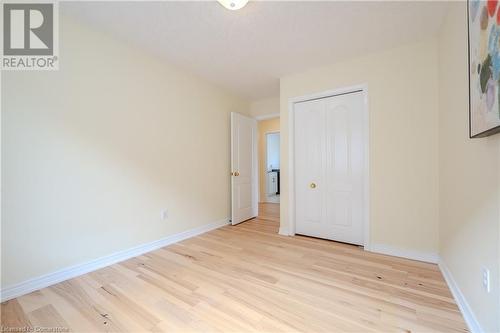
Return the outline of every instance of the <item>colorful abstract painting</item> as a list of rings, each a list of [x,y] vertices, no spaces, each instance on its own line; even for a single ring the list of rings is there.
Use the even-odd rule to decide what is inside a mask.
[[[469,94],[470,137],[481,137],[491,135],[500,132],[500,16],[500,12],[498,0],[469,0],[468,5],[469,57]]]

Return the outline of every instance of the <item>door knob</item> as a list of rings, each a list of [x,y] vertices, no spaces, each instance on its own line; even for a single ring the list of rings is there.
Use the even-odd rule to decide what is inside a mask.
[[[310,188],[314,189],[315,187],[316,189],[316,185],[314,182],[310,184]]]
[[[240,173],[236,171],[235,173],[234,171],[234,176],[239,176],[240,174]]]
[[[230,175],[233,176],[234,176],[234,172],[230,172]]]

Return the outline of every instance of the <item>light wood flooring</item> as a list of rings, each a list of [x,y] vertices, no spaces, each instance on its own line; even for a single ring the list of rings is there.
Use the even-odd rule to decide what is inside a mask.
[[[1,323],[4,328],[23,327],[64,327],[76,332],[294,332],[467,332],[466,325],[436,265],[368,253],[357,247],[328,241],[304,237],[285,237],[277,234],[279,205],[261,204],[261,217],[235,226],[227,226],[164,248],[2,303]]]

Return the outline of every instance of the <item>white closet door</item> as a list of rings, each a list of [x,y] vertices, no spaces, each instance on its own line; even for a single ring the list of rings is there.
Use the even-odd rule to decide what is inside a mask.
[[[297,103],[295,107],[295,167],[296,209],[296,233],[319,237],[327,238],[324,233],[327,229],[326,223],[325,198],[323,194],[324,188],[324,151],[325,144],[324,119],[324,100],[316,100],[307,102]]]
[[[365,154],[364,139],[364,108],[363,93],[357,92],[295,104],[295,145],[296,233],[356,244],[363,245],[364,197],[364,158]]]
[[[332,97],[325,99],[326,150],[326,195],[328,202],[326,209],[330,238],[344,242],[363,245],[364,197],[364,148],[363,94],[359,92]]]

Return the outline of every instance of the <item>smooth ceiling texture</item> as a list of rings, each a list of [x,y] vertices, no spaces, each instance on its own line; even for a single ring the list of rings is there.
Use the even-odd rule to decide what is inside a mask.
[[[447,4],[443,2],[288,2],[252,1],[240,11],[228,11],[215,1],[155,2],[114,2],[60,2],[60,11],[96,28],[110,33],[116,37],[157,55],[174,64],[249,99],[258,99],[278,95],[280,77],[366,53],[422,39],[437,34],[446,10]]]

